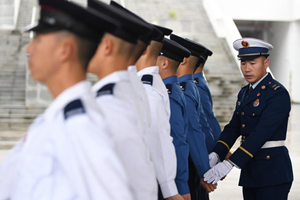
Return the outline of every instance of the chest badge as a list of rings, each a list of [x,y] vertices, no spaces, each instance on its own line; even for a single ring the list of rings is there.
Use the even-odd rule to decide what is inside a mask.
[[[258,93],[257,95],[259,98],[260,94],[260,93]]]
[[[256,99],[253,104],[254,108],[255,107],[259,106],[259,99]]]
[[[237,105],[240,106],[241,104],[240,100],[239,102],[238,100]]]

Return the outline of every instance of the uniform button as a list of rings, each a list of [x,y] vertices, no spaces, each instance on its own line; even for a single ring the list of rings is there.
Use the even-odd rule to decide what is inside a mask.
[[[242,139],[245,140],[246,138],[246,136],[243,136]]]
[[[255,113],[253,113],[252,115],[254,118],[255,114]]]
[[[245,128],[245,124],[242,124],[242,128]]]
[[[270,156],[268,155],[267,154],[266,159],[270,159]]]
[[[244,115],[244,112],[240,113],[243,115]]]

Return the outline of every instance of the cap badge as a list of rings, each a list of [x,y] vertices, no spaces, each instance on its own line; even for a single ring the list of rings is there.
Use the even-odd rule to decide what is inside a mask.
[[[259,106],[259,99],[256,99],[253,104],[254,108],[255,107]]]
[[[241,43],[243,47],[243,48],[247,48],[251,46],[250,45],[248,41],[243,40]]]

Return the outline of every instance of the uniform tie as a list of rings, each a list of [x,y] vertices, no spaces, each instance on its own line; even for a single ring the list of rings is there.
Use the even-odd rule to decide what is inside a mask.
[[[248,92],[246,96],[246,100],[253,89],[252,86],[250,86]]]

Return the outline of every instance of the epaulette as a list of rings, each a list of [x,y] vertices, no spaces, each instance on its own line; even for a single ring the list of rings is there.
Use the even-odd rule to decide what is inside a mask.
[[[147,74],[148,75],[143,75],[141,79],[141,80],[143,83],[144,84],[148,84],[152,86],[153,82],[153,75]]]
[[[274,82],[269,81],[271,82],[267,83],[269,84],[267,85],[275,91],[281,87],[280,85]]]
[[[83,105],[81,100],[80,99],[76,99],[78,100],[75,100],[66,105],[66,107],[64,109],[64,118],[67,119],[70,117],[75,116],[73,115],[81,114],[85,113],[85,109]]]
[[[186,82],[181,82],[180,85],[180,89],[181,87],[182,91],[185,91],[186,86]]]
[[[172,84],[167,84],[166,86],[168,94],[171,94],[172,92]]]
[[[97,91],[97,97],[104,95],[112,95],[113,93],[113,89],[115,85],[115,83],[112,83],[108,84],[104,86],[100,89]]]
[[[194,78],[194,83],[197,84],[199,83],[199,79],[198,78]]]

